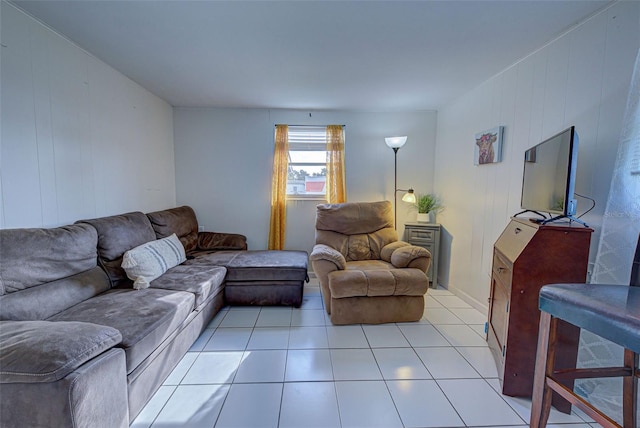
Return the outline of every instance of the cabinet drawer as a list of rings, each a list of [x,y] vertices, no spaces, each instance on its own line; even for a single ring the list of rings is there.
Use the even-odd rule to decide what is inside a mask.
[[[429,242],[433,242],[435,239],[435,230],[413,229],[408,229],[408,240],[412,241],[417,240]]]
[[[408,241],[409,244],[426,248],[430,251],[432,251],[432,249],[435,244],[433,241],[430,241],[422,239],[412,239]]]
[[[410,244],[424,248],[429,251],[432,256],[433,259],[434,255],[434,244],[426,242],[426,241],[415,241]]]
[[[493,269],[493,276],[499,280],[504,286],[510,289],[512,274],[512,269],[511,265],[504,260],[497,251],[494,251],[493,264],[492,271]]]

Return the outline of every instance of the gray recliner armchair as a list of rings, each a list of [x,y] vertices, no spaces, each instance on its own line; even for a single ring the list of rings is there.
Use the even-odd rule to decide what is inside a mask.
[[[362,323],[373,324],[416,321],[422,317],[424,310],[424,296],[428,289],[429,281],[426,273],[431,262],[431,255],[428,250],[398,240],[398,235],[394,227],[392,203],[388,201],[365,203],[322,204],[317,206],[316,229],[316,243],[310,258],[315,273],[319,279],[326,309],[333,324],[347,324]]]

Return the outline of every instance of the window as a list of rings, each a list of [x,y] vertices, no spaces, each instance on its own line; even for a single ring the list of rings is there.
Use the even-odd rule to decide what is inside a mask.
[[[327,147],[326,128],[317,126],[289,126],[288,134],[289,150],[287,185],[286,195],[290,197],[311,198],[323,197],[326,195]]]

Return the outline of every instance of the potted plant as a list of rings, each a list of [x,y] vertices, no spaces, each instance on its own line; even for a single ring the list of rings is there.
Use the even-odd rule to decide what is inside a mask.
[[[430,213],[434,213],[441,212],[444,208],[440,199],[436,194],[431,193],[421,195],[417,198],[416,205],[418,212],[417,217],[417,221],[426,223],[430,222]]]

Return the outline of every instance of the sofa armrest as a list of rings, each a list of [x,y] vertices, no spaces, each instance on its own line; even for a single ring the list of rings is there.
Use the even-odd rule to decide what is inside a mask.
[[[114,328],[85,322],[43,321],[0,321],[0,388],[2,395],[0,402],[0,426],[9,427],[64,426],[102,428],[125,428],[129,426],[127,375],[124,350],[116,347],[122,340],[120,332]]]
[[[240,234],[209,232],[198,232],[197,250],[247,250],[246,236]]]
[[[416,268],[421,270],[426,273],[431,263],[431,253],[426,249],[422,247],[412,245],[408,245],[397,248],[392,254],[390,261],[393,266],[397,268]]]
[[[69,341],[77,343],[74,337],[61,337],[66,333],[81,332],[82,341],[88,340],[86,334],[93,335],[82,327],[70,329],[63,327],[58,336],[48,334],[46,326],[38,325],[42,321],[28,321],[12,325],[0,321],[2,372],[0,411],[0,427],[80,427],[103,428],[129,428],[127,377],[124,349],[115,347],[108,349],[87,360],[64,376],[67,368],[57,367],[52,360],[59,360],[60,353],[47,355],[47,349],[38,349],[37,342],[52,344],[56,340],[61,343],[60,349]],[[26,340],[8,338],[5,333],[15,333]],[[86,348],[89,353],[79,352],[87,357],[92,353],[90,340]],[[43,358],[38,359],[29,352],[33,351]],[[32,341],[30,335],[24,336],[29,331],[35,333]],[[70,324],[65,322],[53,322],[52,324]],[[15,361],[15,357],[26,361]],[[98,345],[96,352],[102,347]],[[5,373],[5,368],[11,372]]]
[[[0,383],[34,383],[53,382],[63,378],[86,362],[119,344],[123,340],[120,332],[113,328],[101,325],[83,322],[17,321],[1,321],[0,326],[0,368]]]
[[[309,259],[313,262],[322,260],[330,262],[334,264],[338,270],[344,270],[346,267],[346,261],[343,255],[335,249],[328,246],[324,244],[318,244],[314,246],[314,247]]]

